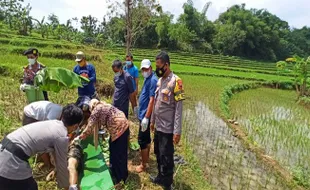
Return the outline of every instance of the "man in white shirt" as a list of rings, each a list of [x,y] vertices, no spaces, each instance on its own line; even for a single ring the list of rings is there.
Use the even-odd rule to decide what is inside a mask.
[[[24,107],[24,111],[23,122],[22,121],[23,126],[39,121],[53,120],[57,119],[58,120],[60,119],[62,110],[62,106],[53,103],[48,101],[36,101]]]
[[[69,143],[68,134],[73,133],[78,127],[83,118],[83,111],[75,105],[71,104],[63,108],[61,120],[52,120],[33,123],[20,128],[7,135],[2,141],[0,145],[0,190],[38,190],[38,187],[32,175],[32,170],[29,164],[28,159],[35,154],[45,152],[51,152],[55,154],[56,168],[57,172],[56,176],[58,187],[68,189],[69,187],[69,175],[67,158]]]
[[[60,120],[61,115],[62,111],[62,106],[53,103],[49,101],[36,101],[24,107],[24,112],[22,124],[23,126],[40,121],[55,120]],[[41,156],[40,157],[44,163],[43,167],[45,167],[49,170],[53,164],[53,160],[54,156],[48,153],[44,153],[39,155]]]

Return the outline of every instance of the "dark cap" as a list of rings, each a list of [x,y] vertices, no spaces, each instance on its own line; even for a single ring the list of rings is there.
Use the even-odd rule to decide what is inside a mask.
[[[31,48],[29,49],[23,52],[25,53],[22,54],[27,55],[32,54],[36,56],[40,53],[39,52],[38,49],[34,48]]]

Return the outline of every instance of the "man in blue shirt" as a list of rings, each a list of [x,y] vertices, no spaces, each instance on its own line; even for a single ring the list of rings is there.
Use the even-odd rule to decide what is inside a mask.
[[[74,60],[78,63],[74,68],[73,72],[89,79],[89,82],[83,82],[83,87],[79,87],[78,90],[78,95],[79,97],[76,103],[76,105],[77,105],[83,109],[83,111],[89,110],[88,109],[88,104],[90,100],[94,98],[98,98],[95,87],[96,79],[96,73],[95,68],[92,64],[87,62],[85,56],[84,52],[79,51],[76,55],[76,60]]]
[[[123,111],[128,119],[129,101],[130,100],[132,107],[132,108],[136,116],[138,111],[137,107],[136,96],[135,91],[133,86],[132,77],[129,73],[123,70],[123,66],[121,61],[119,60],[115,60],[112,65],[112,70],[113,70],[115,74],[114,79],[115,88],[113,98],[113,106],[114,106],[120,110]]]
[[[127,56],[126,54],[126,63],[124,67],[124,70],[128,72],[133,78],[133,82],[136,95],[137,97],[138,93],[138,87],[139,77],[139,73],[138,68],[134,65],[133,61],[133,57],[131,53],[130,52]]]
[[[141,165],[139,165],[135,170],[139,173],[145,171],[147,164],[149,160],[150,145],[151,141],[150,130],[150,117],[151,117],[154,105],[154,101],[155,93],[157,86],[157,82],[158,80],[155,74],[153,73],[151,65],[151,61],[147,59],[144,59],[141,63],[141,68],[142,74],[145,80],[142,89],[139,99],[139,113],[138,118],[140,122],[139,132],[138,137],[138,142],[140,146],[141,152],[141,156],[142,160]]]

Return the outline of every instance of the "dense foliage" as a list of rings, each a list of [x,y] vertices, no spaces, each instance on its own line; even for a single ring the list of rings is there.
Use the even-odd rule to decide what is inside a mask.
[[[169,13],[163,12],[161,7],[153,0],[131,0],[131,10],[130,14],[131,20],[131,46],[147,48],[161,48],[173,50],[194,51],[216,54],[220,54],[238,56],[256,59],[276,61],[297,55],[301,57],[307,57],[310,50],[310,28],[306,26],[300,29],[291,28],[288,23],[265,9],[248,9],[245,4],[237,5],[232,6],[222,13],[216,21],[212,22],[206,16],[209,6],[212,6],[210,2],[206,4],[201,12],[194,7],[192,0],[188,0],[183,6],[183,13],[174,21],[174,16]],[[76,18],[69,19],[66,23],[60,23],[59,19],[57,15],[51,14],[46,18],[34,18],[30,16],[31,9],[30,5],[24,6],[21,0],[0,0],[0,29],[17,31],[19,35],[31,35],[38,32],[42,38],[51,38],[93,45],[98,47],[107,46],[122,46],[126,44],[126,35],[127,31],[126,22],[126,1],[119,3],[110,0],[109,12],[101,21],[90,15],[84,16],[80,19]],[[80,30],[75,27],[76,25],[80,25]]]

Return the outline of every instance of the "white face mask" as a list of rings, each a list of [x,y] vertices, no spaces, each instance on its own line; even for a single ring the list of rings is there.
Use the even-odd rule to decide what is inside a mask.
[[[144,78],[148,78],[149,77],[151,73],[149,72],[142,72],[142,74]]]
[[[121,72],[116,72],[115,75],[115,77],[117,77],[121,76]]]
[[[30,65],[34,65],[36,63],[36,59],[28,59],[29,66]]]

